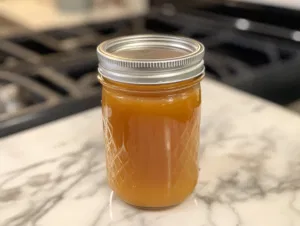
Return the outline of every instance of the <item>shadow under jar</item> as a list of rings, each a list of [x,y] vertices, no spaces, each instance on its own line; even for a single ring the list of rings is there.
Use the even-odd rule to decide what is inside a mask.
[[[200,82],[204,75],[204,64],[203,60],[204,48],[202,44],[192,39],[174,36],[156,35],[136,35],[117,38],[106,41],[99,45],[97,49],[99,61],[99,81],[103,84],[102,103],[103,123],[106,154],[107,175],[109,184],[116,194],[124,201],[134,206],[150,208],[155,207],[166,207],[178,204],[190,195],[197,183],[198,175],[198,157],[200,133],[200,116],[201,94]]]

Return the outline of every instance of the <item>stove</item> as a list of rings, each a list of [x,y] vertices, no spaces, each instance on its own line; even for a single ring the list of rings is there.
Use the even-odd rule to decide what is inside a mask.
[[[96,46],[102,41],[116,36],[143,33],[162,33],[184,35],[202,41],[207,48],[205,57],[207,76],[229,85],[277,103],[286,105],[300,98],[300,78],[298,74],[300,67],[300,27],[296,22],[299,16],[291,10],[278,10],[254,5],[246,6],[244,4],[226,5],[220,3],[183,9],[179,12],[176,6],[169,4],[155,8],[146,16],[133,18],[105,23],[93,23],[65,29],[50,30],[42,32],[28,32],[0,39],[0,137],[4,136],[95,107],[101,105],[101,87],[96,79],[97,67]]]

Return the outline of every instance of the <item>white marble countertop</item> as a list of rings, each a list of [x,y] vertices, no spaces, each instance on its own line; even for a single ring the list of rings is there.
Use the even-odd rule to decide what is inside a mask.
[[[203,83],[202,148],[204,153],[200,162],[200,179],[194,193],[181,205],[166,210],[156,211],[147,211],[134,208],[123,203],[113,194],[107,185],[105,177],[105,169],[100,108],[95,109],[8,137],[0,139],[0,226],[7,226],[155,226],[296,226],[300,225],[300,120],[299,116],[282,108],[206,79]]]

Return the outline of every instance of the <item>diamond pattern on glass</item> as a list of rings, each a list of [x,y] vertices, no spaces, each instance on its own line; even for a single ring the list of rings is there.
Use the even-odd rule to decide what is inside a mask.
[[[132,180],[131,177],[133,173],[134,172],[128,173],[127,169],[130,164],[132,166],[131,162],[128,156],[124,141],[124,137],[123,139],[122,146],[118,148],[113,138],[113,129],[111,124],[109,120],[110,115],[111,117],[111,112],[108,110],[104,110],[103,115],[104,138],[105,139],[107,167],[108,177],[109,183],[114,186],[119,187],[122,185],[125,180],[125,174],[127,180]],[[108,107],[107,107],[103,109],[108,109]]]
[[[178,161],[179,163],[172,173],[175,175],[177,175],[177,179],[174,183],[174,187],[178,186],[182,177],[189,177],[193,180],[194,177],[195,179],[195,172],[192,172],[193,167],[189,167],[193,164],[195,169],[198,169],[198,157],[199,141],[200,125],[199,120],[200,122],[200,115],[198,113],[193,116],[195,120],[190,120],[185,127],[185,128],[180,137],[180,143],[175,150],[175,153],[178,154],[175,161]],[[182,174],[185,173],[184,175]]]

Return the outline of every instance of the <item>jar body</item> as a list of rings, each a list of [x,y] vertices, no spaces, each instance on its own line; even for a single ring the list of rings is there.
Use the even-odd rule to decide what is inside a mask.
[[[175,205],[183,201],[193,190],[198,180],[198,156],[200,133],[200,111],[201,99],[200,78],[180,84],[180,88],[176,85],[172,87],[151,87],[146,90],[141,87],[133,92],[134,87],[126,88],[115,85],[113,89],[109,82],[103,80],[102,102],[104,131],[106,155],[107,175],[109,184],[118,196],[126,202],[133,205],[143,207],[163,207]]]

